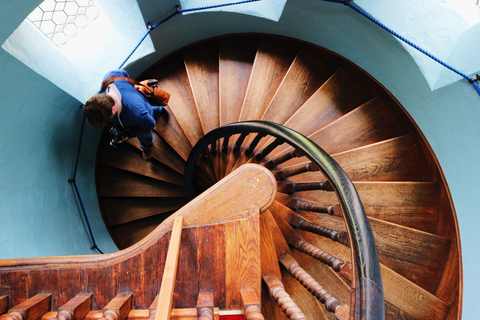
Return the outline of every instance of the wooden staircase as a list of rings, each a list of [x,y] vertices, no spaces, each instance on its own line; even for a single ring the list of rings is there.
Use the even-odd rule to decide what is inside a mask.
[[[287,143],[254,133],[224,137],[205,148],[199,159],[189,159],[192,149],[206,134],[219,127],[241,121],[260,120],[281,124],[306,136],[331,155],[352,180],[365,208],[375,239],[383,282],[386,319],[461,319],[461,262],[456,217],[446,183],[435,157],[418,128],[398,102],[380,85],[360,68],[334,53],[296,40],[264,35],[236,35],[204,41],[173,53],[144,72],[138,79],[157,78],[161,88],[171,93],[169,106],[155,128],[151,162],[144,162],[136,138],[120,145],[116,151],[108,148],[108,133],[104,131],[98,148],[96,174],[99,205],[107,228],[119,249],[145,248],[144,243],[166,223],[171,225],[172,216],[190,205],[185,185],[191,183],[202,198],[211,193],[209,187],[246,163],[257,163],[270,170],[277,181],[275,202],[258,218],[259,227],[243,233],[261,236],[260,267],[256,276],[268,266],[307,319],[341,319],[345,307],[355,306],[351,290],[356,287],[351,245],[340,199],[326,176],[310,159]],[[152,273],[152,287],[148,289],[143,275],[122,275],[121,268],[142,268],[147,261],[144,253],[140,258],[119,264],[105,264],[113,276],[97,287],[79,285],[86,274],[70,271],[76,289],[58,296],[50,308],[54,310],[81,291],[93,292],[94,308],[103,308],[118,293],[134,289],[134,309],[146,310],[155,297],[159,272]],[[204,260],[213,260],[216,266],[224,265],[227,254],[208,253],[201,261],[196,248],[201,247],[197,240],[213,249],[200,252],[217,252],[213,248],[223,248],[234,256],[244,257],[244,248],[231,247],[237,241],[214,235],[224,222],[207,223],[184,235],[193,241],[189,252],[195,259],[180,255],[179,268],[188,264],[193,271]],[[242,309],[242,296],[239,287],[231,297],[225,279],[233,280],[238,274],[227,269],[209,271],[219,274],[215,306],[221,309]],[[196,307],[200,287],[184,280],[181,270],[175,288],[174,309]],[[270,297],[268,284],[279,283],[264,276],[261,290],[251,286],[261,299],[261,311],[265,319],[286,319],[285,313]],[[326,310],[324,293],[313,294],[292,276],[299,273],[297,264],[339,302],[338,313]],[[27,291],[9,300],[6,310],[39,293],[46,283],[34,284],[35,271],[25,271],[23,276],[31,285]],[[18,274],[13,277],[8,268],[0,274],[0,294],[7,294]],[[237,190],[225,189],[226,193],[216,192],[217,200],[227,202]],[[187,161],[195,163],[195,176],[184,176]],[[101,265],[105,262],[87,262],[82,258],[75,266]],[[100,278],[106,271],[102,269],[88,274],[91,279]],[[246,265],[259,264],[253,257]],[[210,214],[208,208],[201,208],[206,216]],[[164,262],[164,256],[157,256],[153,258]],[[258,307],[259,301],[246,305]],[[122,276],[114,281],[116,273]]]

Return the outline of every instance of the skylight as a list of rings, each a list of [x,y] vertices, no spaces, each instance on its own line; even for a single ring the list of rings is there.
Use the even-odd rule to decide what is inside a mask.
[[[65,44],[100,15],[99,11],[93,0],[44,0],[27,18],[36,26],[51,40],[59,47]]]

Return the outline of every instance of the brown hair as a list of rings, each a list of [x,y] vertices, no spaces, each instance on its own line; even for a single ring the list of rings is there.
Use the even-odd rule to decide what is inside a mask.
[[[107,125],[112,115],[112,108],[115,103],[114,99],[108,95],[104,94],[97,94],[93,96],[86,102],[84,111],[87,118],[88,122],[91,126],[95,128],[105,126]]]

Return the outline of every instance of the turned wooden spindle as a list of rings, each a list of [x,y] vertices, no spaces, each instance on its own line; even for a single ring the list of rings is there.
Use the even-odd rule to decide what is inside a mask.
[[[275,139],[274,141],[260,151],[256,156],[256,161],[260,162],[262,160],[269,154],[277,147],[283,143],[284,142],[279,139]]]
[[[306,288],[321,302],[325,305],[326,309],[331,312],[335,312],[336,308],[340,306],[340,303],[337,298],[328,293],[315,279],[306,272],[290,254],[286,253],[280,257],[279,256],[279,261],[283,264],[292,276],[294,277]]]
[[[290,194],[296,192],[302,191],[317,190],[321,190],[326,191],[327,189],[328,182],[326,181],[315,181],[313,182],[293,182],[279,183],[278,186],[278,191],[284,193]]]
[[[251,142],[250,144],[245,151],[245,154],[248,155],[252,154],[254,150],[260,141],[262,139],[267,135],[259,132]]]
[[[130,311],[132,310],[132,293],[119,293],[107,304],[103,310],[103,319],[110,320],[126,320]]]
[[[295,198],[294,198],[289,202],[289,206],[293,207],[294,209],[314,212],[323,213],[330,215],[334,215],[334,211],[335,207],[333,206],[325,206],[315,202],[311,201],[307,201]]]
[[[235,154],[239,153],[241,146],[243,143],[245,139],[248,135],[250,133],[242,133],[239,137],[235,143],[233,150],[233,151]]]
[[[50,310],[51,306],[52,295],[49,293],[42,293],[34,296],[14,307],[10,309],[7,313],[0,316],[0,320],[35,320],[41,317]]]
[[[302,230],[308,231],[331,239],[338,242],[341,237],[343,232],[336,231],[313,223],[305,219],[297,214],[293,214],[290,219],[290,224]]]
[[[296,248],[300,251],[305,253],[313,257],[327,265],[331,267],[336,271],[340,271],[345,264],[343,260],[336,258],[315,246],[302,239],[302,240],[295,244],[295,248]]]
[[[222,153],[225,154],[228,152],[229,142],[231,136],[228,136],[223,138],[222,149]]]
[[[290,320],[308,320],[303,313],[297,305],[291,298],[289,294],[285,291],[283,283],[273,274],[264,275],[263,278],[269,288],[269,292],[272,298],[277,302],[279,306]]]
[[[214,318],[214,297],[213,292],[209,291],[201,291],[198,296],[196,309],[197,307],[197,319],[200,320],[213,320]]]
[[[250,288],[240,290],[242,301],[242,307],[246,320],[265,320],[263,315],[261,312],[261,302],[256,292]]]
[[[83,319],[92,308],[92,293],[81,293],[76,296],[60,307],[58,308],[58,312],[56,318],[59,320],[78,320]]]
[[[300,174],[306,172],[315,171],[316,169],[315,165],[313,163],[309,162],[310,163],[304,163],[297,165],[285,168],[276,172],[274,175],[277,180],[283,180],[287,178],[288,177]]]
[[[8,309],[9,297],[8,295],[3,295],[1,296],[0,297],[0,315],[7,312]]]
[[[265,167],[269,169],[272,169],[278,165],[287,161],[293,158],[298,157],[298,152],[294,149],[287,153],[285,153],[272,159],[265,163]]]

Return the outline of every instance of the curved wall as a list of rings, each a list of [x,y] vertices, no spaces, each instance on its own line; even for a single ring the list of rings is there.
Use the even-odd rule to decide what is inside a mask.
[[[431,145],[442,167],[451,191],[457,212],[462,241],[464,276],[464,319],[475,319],[476,289],[480,287],[478,241],[479,220],[476,216],[479,208],[480,180],[479,148],[480,142],[480,97],[467,81],[454,81],[433,91],[423,72],[425,68],[396,39],[361,16],[345,6],[316,0],[288,0],[279,22],[227,12],[211,12],[178,16],[150,34],[157,52],[125,67],[134,77],[161,57],[189,43],[222,34],[256,32],[279,34],[311,42],[341,54],[369,72],[394,94],[415,120]],[[26,67],[3,50],[0,50],[0,130],[2,138],[0,144],[0,258],[77,254],[90,253],[90,242],[82,222],[80,211],[71,187],[67,181],[71,177],[81,121],[80,103]],[[77,180],[98,245],[105,252],[116,251],[103,225],[96,201],[94,182],[94,158],[99,131],[86,126]],[[23,20],[41,1],[27,0],[20,2],[2,3],[0,13],[0,43],[4,42]],[[177,2],[144,0],[140,8],[146,21],[158,21],[171,11]],[[404,7],[396,7],[398,16],[408,20],[409,12],[415,12],[415,1],[404,1]],[[480,34],[472,32],[462,35],[462,43],[480,43]],[[379,0],[368,4],[377,8],[376,17],[391,16],[391,12],[382,12]]]

